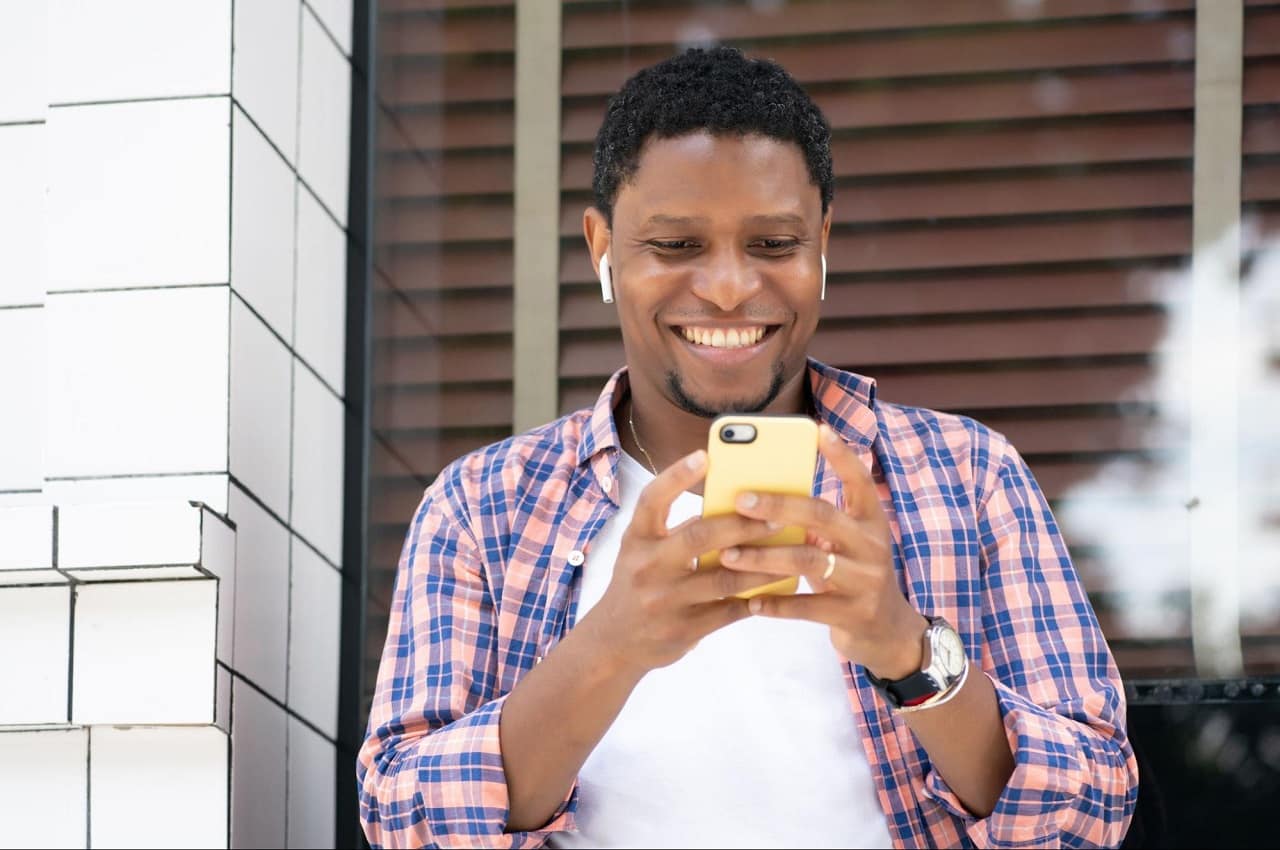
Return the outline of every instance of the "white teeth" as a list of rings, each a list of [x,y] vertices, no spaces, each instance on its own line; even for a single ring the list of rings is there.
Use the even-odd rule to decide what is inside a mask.
[[[682,333],[686,340],[696,344],[712,347],[732,349],[750,346],[759,342],[765,334],[766,330],[762,325],[751,328],[731,328],[727,330],[719,328],[709,329],[705,328],[687,327],[682,328]]]

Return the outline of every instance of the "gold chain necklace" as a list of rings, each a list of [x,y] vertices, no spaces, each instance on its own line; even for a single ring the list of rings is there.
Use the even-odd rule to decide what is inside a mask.
[[[634,404],[633,400],[629,405],[628,414],[628,421],[633,438],[637,446],[643,454],[651,469],[656,478],[659,473],[649,454],[640,441],[635,427],[633,418]]]

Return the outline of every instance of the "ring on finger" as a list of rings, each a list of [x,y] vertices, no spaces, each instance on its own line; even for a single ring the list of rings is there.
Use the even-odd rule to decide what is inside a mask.
[[[821,577],[825,581],[830,580],[831,577],[835,569],[836,561],[836,555],[832,552],[828,552],[826,556],[826,567]]]

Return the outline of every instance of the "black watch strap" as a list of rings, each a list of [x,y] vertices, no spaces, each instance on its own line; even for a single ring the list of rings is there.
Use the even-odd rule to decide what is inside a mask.
[[[942,684],[935,681],[925,670],[917,671],[901,679],[895,680],[880,679],[864,668],[868,679],[886,698],[893,708],[899,708],[916,704],[940,692],[943,688]]]

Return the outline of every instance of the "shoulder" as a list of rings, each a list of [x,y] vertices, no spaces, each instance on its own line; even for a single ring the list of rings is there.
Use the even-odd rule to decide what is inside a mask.
[[[922,465],[953,467],[970,480],[980,496],[994,482],[1002,467],[1015,451],[1004,434],[971,417],[919,407],[891,403],[877,400],[875,407],[879,429],[879,441],[882,453],[903,466],[910,467]]]
[[[443,469],[429,490],[435,490],[455,508],[464,512],[485,511],[516,493],[566,474],[578,466],[580,449],[592,410],[584,409],[566,415],[554,421],[530,430],[478,448],[454,460]]]

